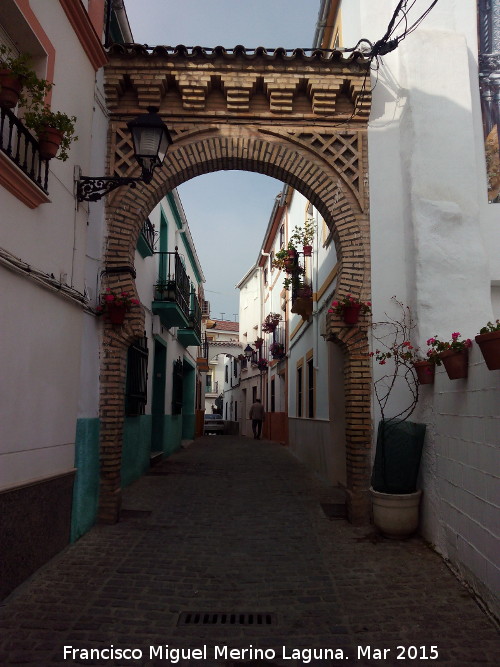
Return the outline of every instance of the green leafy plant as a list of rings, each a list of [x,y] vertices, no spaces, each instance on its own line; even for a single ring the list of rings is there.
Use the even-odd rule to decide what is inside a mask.
[[[312,244],[313,242],[316,229],[316,226],[312,218],[307,218],[303,227],[295,226],[289,241],[292,243],[293,247],[302,246],[307,246]]]
[[[0,68],[9,72],[13,77],[18,78],[22,86],[23,91],[19,98],[19,105],[28,109],[41,104],[42,105],[47,94],[52,88],[53,84],[44,79],[39,78],[33,70],[31,55],[25,53],[15,54],[6,46],[0,44]]]
[[[497,319],[493,324],[490,320],[487,324],[487,325],[481,328],[479,334],[483,334],[490,333],[498,331],[500,331],[500,319]]]
[[[53,112],[46,105],[40,106],[35,105],[33,109],[25,113],[24,119],[26,126],[34,131],[39,137],[48,128],[54,129],[62,133],[63,135],[57,159],[64,161],[68,159],[68,151],[72,142],[79,139],[75,134],[75,124],[77,120],[75,116],[69,116],[61,111]]]
[[[452,333],[450,341],[442,341],[436,336],[432,337],[427,340],[427,345],[437,354],[448,350],[463,351],[473,346],[471,339],[460,340],[461,335],[458,331],[454,333]]]

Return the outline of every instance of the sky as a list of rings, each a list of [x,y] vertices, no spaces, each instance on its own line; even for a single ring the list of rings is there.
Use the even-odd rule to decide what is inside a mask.
[[[192,179],[177,188],[186,214],[205,277],[205,298],[211,303],[211,318],[238,319],[239,293],[234,287],[257,260],[276,196],[282,191],[283,183],[264,175],[240,171],[219,171]],[[249,48],[260,46],[268,48],[311,48],[321,0],[125,0],[128,18],[135,42],[151,45],[222,46],[229,48],[241,44]]]

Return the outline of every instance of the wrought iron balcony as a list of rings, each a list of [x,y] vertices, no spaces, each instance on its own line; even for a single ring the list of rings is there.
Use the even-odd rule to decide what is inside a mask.
[[[148,218],[144,222],[141,232],[138,239],[137,245],[137,249],[143,258],[154,255],[154,251],[156,236],[157,234],[152,224]]]
[[[180,342],[186,347],[192,345],[200,346],[201,342],[201,323],[202,315],[200,306],[195,292],[191,291],[191,306],[189,316],[188,326],[184,328],[179,329],[177,335]]]
[[[38,142],[15,114],[10,109],[0,108],[0,150],[29,178],[46,194],[48,194],[48,161],[40,158]]]
[[[159,278],[154,287],[154,299],[152,307],[154,313],[159,315],[163,325],[168,328],[175,326],[180,327],[188,327],[190,311],[190,281],[177,250],[173,252],[163,252],[155,253],[159,259]]]

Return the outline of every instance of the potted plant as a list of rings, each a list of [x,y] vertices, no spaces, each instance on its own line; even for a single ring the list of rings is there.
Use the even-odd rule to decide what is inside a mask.
[[[369,355],[374,356],[380,365],[385,365],[388,359],[392,359],[397,363],[411,363],[415,372],[417,381],[420,385],[425,384],[433,384],[435,376],[435,365],[441,365],[441,361],[438,355],[433,348],[428,349],[425,358],[419,349],[414,347],[410,341],[402,340],[404,341],[395,341],[392,347],[384,351],[377,349]]]
[[[496,370],[500,369],[500,319],[496,319],[495,323],[488,322],[486,326],[481,328],[479,334],[475,336],[475,340],[479,346],[487,367],[490,370]]]
[[[35,105],[33,109],[27,112],[24,117],[26,126],[33,130],[38,135],[40,157],[45,160],[55,157],[63,161],[68,160],[68,151],[72,142],[79,138],[75,135],[75,127],[76,117],[68,115],[60,111],[54,112],[50,110],[48,106],[44,105],[40,107]]]
[[[265,340],[261,337],[257,337],[257,338],[254,343],[256,348],[259,349],[261,349],[263,345],[264,341]]]
[[[276,329],[278,325],[281,320],[281,315],[278,313],[269,313],[262,324],[262,331],[266,333],[273,333]]]
[[[303,247],[303,252],[304,256],[311,256],[312,252],[312,245],[314,238],[316,227],[313,218],[307,218],[303,227],[295,226],[294,230],[290,238],[290,240],[294,245]]]
[[[270,347],[269,349],[273,359],[282,359],[285,355],[285,351],[284,344],[276,342],[273,342]]]
[[[332,301],[331,306],[328,311],[329,313],[333,313],[341,316],[346,324],[352,326],[358,322],[360,313],[366,314],[371,312],[371,302],[368,301],[364,302],[360,301],[359,299],[348,294],[340,299]]]
[[[375,458],[372,473],[370,493],[372,498],[373,520],[375,525],[384,536],[396,539],[402,539],[410,536],[417,530],[419,522],[419,509],[422,491],[416,488],[426,426],[408,420],[418,404],[419,385],[414,364],[417,353],[409,342],[415,327],[410,309],[393,297],[394,302],[400,310],[398,317],[387,317],[386,321],[372,324],[373,337],[381,347],[376,352],[372,353],[386,372],[374,381],[374,392],[379,408],[381,418],[378,427]],[[393,391],[398,395],[408,395],[408,401],[395,416],[388,418],[386,414]]]
[[[38,78],[31,66],[31,57],[27,53],[14,54],[4,45],[0,45],[0,106],[6,108],[13,108],[19,104],[23,106],[42,103],[46,94],[52,89],[52,84],[43,79]],[[22,91],[26,91],[27,97]]]
[[[472,343],[471,339],[460,340],[461,334],[458,332],[452,333],[450,341],[442,341],[436,336],[429,338],[427,343],[438,355],[444,366],[449,379],[458,379],[467,378],[468,372],[468,353]]]
[[[125,319],[126,312],[130,310],[131,306],[140,304],[138,300],[130,297],[129,293],[125,292],[115,293],[108,287],[101,297],[101,304],[97,307],[96,311],[98,315],[105,313],[107,314],[112,324],[123,324]]]
[[[257,369],[258,367],[259,371],[263,371],[267,370],[268,366],[268,363],[266,359],[262,358],[260,358],[257,362]]]

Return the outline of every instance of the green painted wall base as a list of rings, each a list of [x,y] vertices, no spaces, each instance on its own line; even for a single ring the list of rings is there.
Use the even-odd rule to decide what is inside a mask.
[[[195,433],[196,419],[195,414],[184,414],[183,416],[182,439],[186,440],[190,440],[194,439]]]
[[[148,471],[150,464],[151,438],[152,426],[152,419],[151,415],[143,415],[135,417],[129,417],[125,419],[124,425],[121,474],[121,483],[122,487],[126,487]]]
[[[163,440],[163,451],[165,456],[168,456],[177,451],[181,448],[182,434],[182,428],[183,422],[182,415],[165,415],[164,437]]]
[[[71,527],[71,542],[75,541],[87,532],[94,524],[97,517],[99,493],[99,418],[92,419],[78,419],[76,427],[75,450],[75,466],[77,470],[74,482]]]

